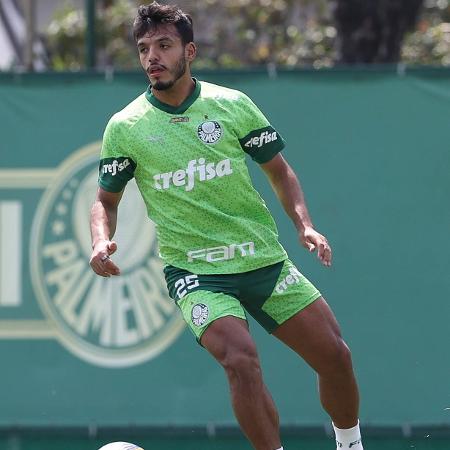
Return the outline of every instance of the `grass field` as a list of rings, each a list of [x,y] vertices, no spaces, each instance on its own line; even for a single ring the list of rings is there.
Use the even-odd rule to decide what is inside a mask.
[[[213,439],[197,439],[177,437],[173,439],[169,438],[144,438],[129,440],[140,445],[146,450],[251,450],[250,445],[242,439],[229,438]],[[43,437],[37,438],[20,438],[14,437],[4,438],[0,437],[0,450],[96,450],[101,446],[107,443],[108,439],[55,438],[47,439]],[[369,438],[364,440],[365,450],[450,450],[450,440],[446,439],[393,439]],[[284,450],[335,450],[333,439],[317,438],[287,438],[283,440]],[[109,440],[110,441],[118,440],[117,438]]]

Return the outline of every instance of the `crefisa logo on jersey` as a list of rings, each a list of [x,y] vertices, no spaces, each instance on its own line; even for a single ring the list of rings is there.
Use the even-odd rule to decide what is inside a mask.
[[[214,144],[219,141],[222,136],[223,132],[220,124],[216,121],[205,121],[198,126],[198,136],[200,140],[207,144]]]
[[[99,142],[78,151],[63,163],[41,200],[33,224],[31,240],[30,261],[33,284],[40,306],[50,321],[56,326],[58,339],[66,348],[79,357],[93,364],[106,367],[124,367],[140,363],[155,357],[171,344],[185,327],[173,301],[169,298],[162,273],[162,263],[158,256],[155,227],[148,219],[135,182],[128,183],[121,205],[116,236],[118,251],[112,257],[121,269],[121,276],[108,278],[99,277],[91,269],[88,262],[91,254],[89,223],[89,211],[97,189]]]

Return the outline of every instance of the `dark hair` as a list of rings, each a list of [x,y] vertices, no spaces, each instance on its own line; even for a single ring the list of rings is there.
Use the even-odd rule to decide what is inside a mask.
[[[155,1],[148,5],[141,5],[138,9],[138,13],[133,24],[133,33],[135,41],[136,41],[150,31],[155,29],[162,24],[173,24],[176,28],[184,45],[193,41],[193,22],[191,16],[188,14],[183,13],[183,11],[175,5],[161,5]]]

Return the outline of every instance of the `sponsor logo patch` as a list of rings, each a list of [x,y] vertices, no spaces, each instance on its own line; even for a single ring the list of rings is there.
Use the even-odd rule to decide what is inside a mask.
[[[194,187],[196,179],[201,182],[210,180],[217,177],[221,177],[231,175],[233,172],[230,159],[226,159],[218,162],[219,163],[208,162],[203,158],[189,161],[186,169],[179,169],[172,172],[162,173],[154,175],[154,187],[158,190],[170,189],[171,185],[179,187],[183,185],[186,191],[191,191]]]
[[[190,118],[188,117],[175,117],[170,119],[169,123],[185,123],[190,121]]]
[[[244,144],[246,148],[251,148],[255,147],[259,148],[266,144],[277,140],[278,138],[277,133],[276,131],[272,132],[264,131],[258,136],[252,137]]]
[[[289,270],[289,274],[282,280],[277,284],[275,290],[277,293],[281,293],[285,291],[291,285],[300,283],[301,279],[301,275],[299,271],[294,267],[290,267]]]
[[[108,174],[108,173],[114,176],[118,173],[123,171],[124,170],[129,166],[130,166],[130,162],[128,158],[117,158],[119,159],[115,159],[109,163],[104,163],[101,170],[103,174]]]
[[[187,252],[188,262],[192,262],[196,259],[200,259],[209,262],[214,262],[228,260],[233,259],[239,254],[243,257],[249,256],[255,254],[254,242],[246,242],[239,244],[232,244],[229,246],[221,246],[215,247],[196,250],[192,250]],[[238,253],[235,251],[238,250]]]

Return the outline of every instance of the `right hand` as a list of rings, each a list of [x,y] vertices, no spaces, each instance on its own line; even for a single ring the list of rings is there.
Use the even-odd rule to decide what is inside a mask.
[[[120,275],[120,270],[113,262],[109,257],[117,250],[117,246],[116,242],[107,240],[98,240],[94,246],[90,261],[90,265],[95,273],[101,276],[105,277],[109,277],[112,275]]]
[[[332,262],[332,251],[330,246],[326,238],[321,234],[316,231],[311,227],[306,227],[299,233],[300,237],[300,241],[304,247],[308,249],[310,252],[314,252],[317,248],[317,255],[322,264],[326,266],[326,267],[330,267]]]

